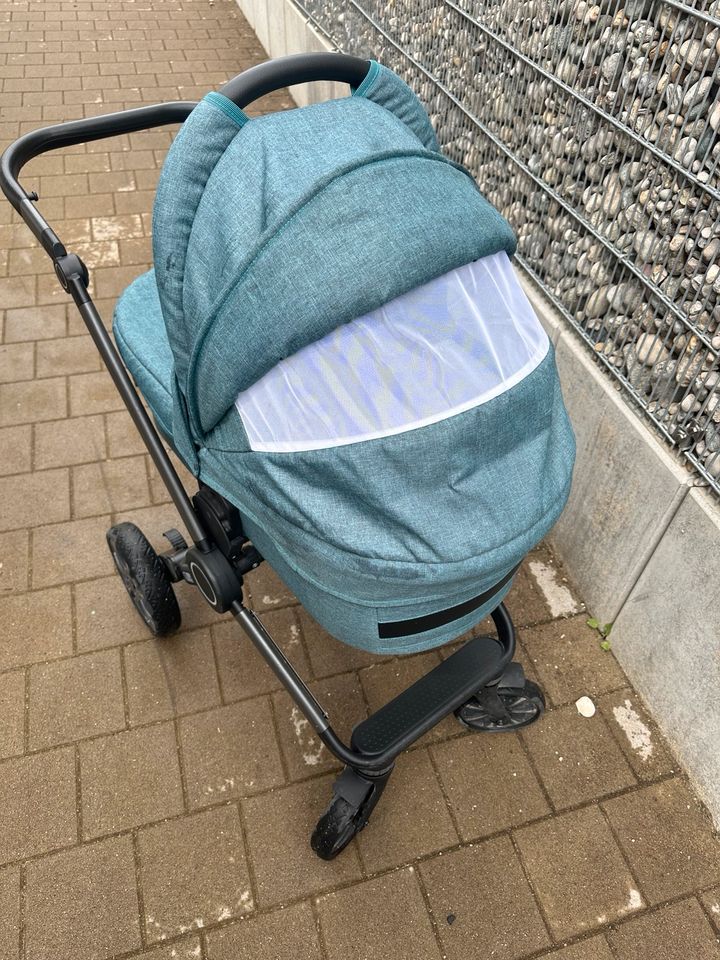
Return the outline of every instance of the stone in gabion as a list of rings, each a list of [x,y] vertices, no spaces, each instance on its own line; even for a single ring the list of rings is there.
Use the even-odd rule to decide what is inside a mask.
[[[663,343],[662,337],[645,333],[638,339],[635,350],[635,354],[639,362],[647,366],[652,366],[662,360],[666,360],[669,356],[669,352]]]

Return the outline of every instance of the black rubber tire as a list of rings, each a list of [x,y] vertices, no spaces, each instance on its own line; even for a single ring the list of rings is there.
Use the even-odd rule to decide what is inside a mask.
[[[124,522],[110,528],[107,533],[107,542],[118,572],[137,611],[154,636],[165,637],[177,631],[181,623],[181,614],[166,567],[140,529],[132,523]]]
[[[532,680],[526,680],[522,689],[504,688],[498,693],[509,714],[509,719],[504,722],[494,720],[486,716],[479,710],[477,700],[472,698],[455,711],[455,715],[461,724],[470,730],[493,733],[509,732],[529,725],[537,721],[545,711],[545,699],[542,691]]]
[[[365,825],[360,823],[358,810],[341,797],[335,796],[327,809],[318,822],[311,838],[311,846],[314,852],[322,859],[328,861],[334,859],[349,843],[356,834]]]

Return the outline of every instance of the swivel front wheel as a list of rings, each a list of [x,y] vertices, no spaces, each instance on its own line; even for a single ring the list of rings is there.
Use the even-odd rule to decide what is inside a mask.
[[[393,767],[380,774],[364,775],[351,767],[346,767],[334,784],[331,803],[320,818],[311,837],[311,848],[323,860],[332,860],[346,847],[357,833],[365,827],[372,812],[384,790]]]
[[[359,809],[347,802],[343,797],[335,796],[327,809],[321,817],[316,826],[311,838],[311,846],[313,850],[321,859],[332,860],[344,849],[364,824],[361,818]]]
[[[126,522],[113,526],[107,533],[107,542],[116,567],[131,600],[137,611],[154,636],[167,636],[175,632],[181,625],[181,614],[169,575],[164,563],[138,527],[131,523]]]

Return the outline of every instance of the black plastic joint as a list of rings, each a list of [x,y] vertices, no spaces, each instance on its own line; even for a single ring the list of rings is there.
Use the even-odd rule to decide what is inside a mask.
[[[219,613],[227,612],[235,602],[242,602],[242,579],[238,577],[230,562],[217,547],[203,553],[196,547],[191,547],[186,553],[184,562],[193,581],[207,602]]]
[[[333,795],[341,797],[353,806],[359,808],[363,806],[376,790],[380,789],[381,793],[388,780],[393,768],[392,766],[376,774],[370,774],[364,771],[362,773],[347,765],[333,785]]]
[[[72,295],[77,300],[80,296],[80,302],[87,302],[89,298],[87,291],[89,276],[87,268],[83,261],[77,255],[70,253],[57,257],[54,261],[55,272],[63,289]]]

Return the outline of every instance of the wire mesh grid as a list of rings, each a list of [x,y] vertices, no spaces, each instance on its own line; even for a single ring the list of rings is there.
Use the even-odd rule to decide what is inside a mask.
[[[518,260],[666,439],[692,464],[700,481],[720,492],[720,1],[651,0],[444,0],[294,0],[295,4],[338,49],[383,61],[399,73],[425,102],[446,153],[471,169],[484,193],[508,218],[518,235]]]

